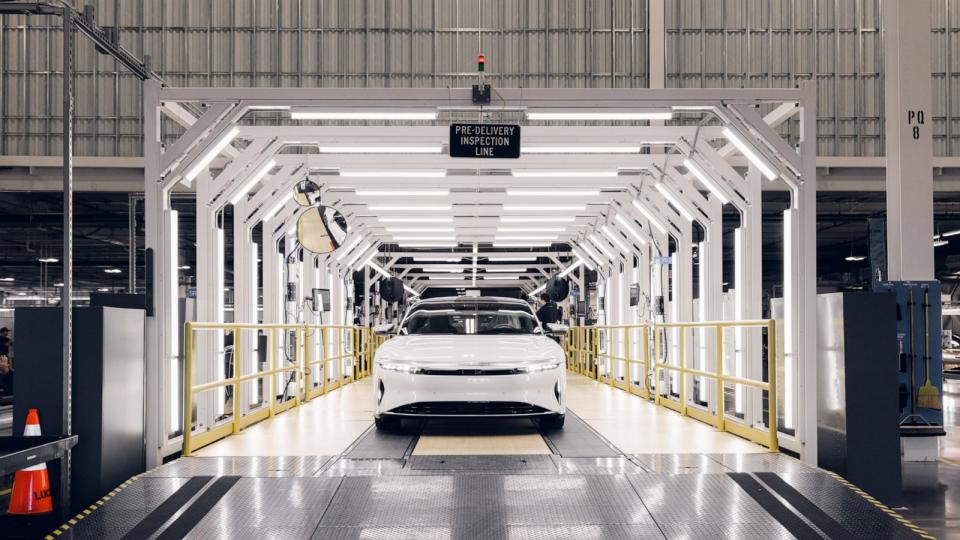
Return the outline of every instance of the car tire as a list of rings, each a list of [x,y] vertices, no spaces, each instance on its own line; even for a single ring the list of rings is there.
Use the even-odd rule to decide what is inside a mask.
[[[555,414],[553,415],[545,416],[540,419],[540,426],[545,429],[556,430],[563,429],[565,418],[565,414]]]
[[[375,417],[375,426],[378,431],[398,431],[401,426],[401,419],[397,417],[387,416],[383,416],[381,417]]]

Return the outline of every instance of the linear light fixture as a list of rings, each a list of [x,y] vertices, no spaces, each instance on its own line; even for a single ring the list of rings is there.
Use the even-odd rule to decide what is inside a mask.
[[[386,227],[385,230],[388,233],[452,233],[456,231],[453,227],[438,227],[434,228],[424,227]]]
[[[249,110],[270,111],[280,111],[289,110],[292,108],[288,105],[249,105],[248,108]]]
[[[580,251],[577,246],[571,246],[572,250],[588,269],[592,271],[597,269],[590,261],[590,256],[584,256],[584,252]]]
[[[537,241],[554,240],[558,239],[557,235],[498,235],[495,236],[495,241],[526,241],[530,240]]]
[[[426,277],[431,281],[437,280],[446,281],[461,281],[465,280],[469,278],[469,276],[464,275],[462,276],[430,276]]]
[[[557,276],[561,278],[565,277],[585,262],[578,256],[577,260],[571,264],[562,272]]]
[[[343,260],[350,251],[359,244],[363,237],[359,235],[355,238],[344,247],[342,248],[342,252],[338,254],[335,258],[338,262],[339,261]]]
[[[415,290],[407,285],[404,284],[403,287],[405,290],[415,296],[419,297],[422,295]]]
[[[506,204],[502,206],[504,211],[582,211],[585,209],[585,205],[518,205]]]
[[[396,121],[407,120],[435,120],[438,114],[436,110],[399,110],[395,109],[373,110],[313,109],[309,108],[299,108],[291,110],[291,119],[298,120],[392,120]]]
[[[934,240],[933,245],[935,247],[941,247],[949,244],[949,241],[941,238],[940,239]]]
[[[397,216],[393,217],[386,216],[382,216],[377,218],[381,223],[448,223],[453,222],[453,216],[429,217],[401,217]]]
[[[603,260],[601,256],[588,245],[585,243],[581,243],[580,247],[585,253],[599,265],[603,266],[603,265],[607,264],[607,261]]]
[[[621,236],[616,233],[606,225],[602,225],[601,228],[601,232],[603,232],[623,254],[630,254],[632,251],[626,247],[626,246],[618,236]]]
[[[123,271],[118,268],[107,268],[103,270],[105,271],[103,272],[110,274],[119,274]]]
[[[372,256],[366,260],[364,264],[368,266],[387,278],[391,278],[393,276],[380,266],[373,261],[374,256]]]
[[[229,201],[231,205],[236,205],[243,197],[247,195],[252,188],[271,170],[277,165],[275,159],[270,159],[260,168],[253,173],[248,180],[234,195]]]
[[[648,220],[648,222],[662,234],[667,234],[667,229],[663,226],[661,222],[654,217],[652,212],[649,211],[645,206],[640,204],[637,200],[633,200],[632,203],[635,208]]]
[[[456,240],[455,236],[447,235],[442,236],[393,236],[394,241],[452,241]]]
[[[574,216],[541,216],[531,217],[509,216],[501,216],[499,220],[503,223],[570,223],[575,221],[576,217]]]
[[[671,191],[661,182],[656,184],[656,188],[676,210],[680,215],[689,221],[693,222],[694,217]]]
[[[398,246],[405,248],[455,248],[458,244],[455,242],[398,242]]]
[[[436,154],[442,151],[442,145],[413,145],[409,146],[321,146],[317,148],[320,153],[345,154]]]
[[[603,243],[600,238],[595,235],[597,234],[589,234],[588,237],[589,241],[608,257],[609,259],[613,260],[617,259],[609,249],[608,247],[603,245]]]
[[[355,194],[360,197],[440,197],[449,196],[449,189],[411,189],[407,190],[397,189],[356,189]]]
[[[591,171],[585,170],[521,170],[512,170],[511,175],[515,177],[538,178],[570,178],[593,177],[614,177],[618,176],[618,170],[595,170]]]
[[[525,248],[544,247],[548,247],[553,244],[549,242],[515,242],[495,241],[492,246],[499,248]]]
[[[266,212],[262,216],[261,220],[265,222],[269,220],[277,214],[282,208],[286,204],[293,199],[293,191],[288,191],[285,195],[281,197],[279,201],[271,208]]]
[[[501,227],[496,230],[496,234],[503,233],[525,233],[548,232],[563,232],[567,229],[564,227],[518,227],[514,228],[510,227]]]
[[[861,255],[850,255],[846,257],[845,256],[845,260],[849,262],[858,262],[862,261],[866,259],[866,257]]]
[[[485,267],[484,270],[488,273],[510,273],[525,272],[527,268],[509,267],[500,268],[492,267]]]
[[[768,180],[774,180],[780,176],[775,170],[775,167],[757,153],[745,140],[739,133],[727,126],[723,128],[722,133],[753,165],[757,167]]]
[[[600,190],[596,189],[536,189],[508,188],[505,193],[509,196],[523,196],[546,197],[595,197],[600,195]]]
[[[209,150],[184,174],[184,178],[189,181],[195,179],[213,160],[219,154],[225,149],[239,133],[239,129],[234,126],[211,146]]]
[[[484,280],[518,280],[522,278],[517,275],[497,275],[495,276],[482,276]]]
[[[367,206],[368,210],[373,211],[409,211],[413,212],[424,211],[449,211],[452,207],[448,205],[386,205],[376,204]]]
[[[9,276],[7,277],[0,278],[0,282],[14,282],[16,278],[12,277]]]
[[[495,262],[536,262],[537,258],[535,257],[486,257],[488,261]]]
[[[437,262],[460,263],[463,257],[457,258],[430,257],[429,257],[416,257],[413,259],[417,262]]]
[[[546,288],[546,284],[544,284],[527,294],[531,297],[537,297],[535,296]]]
[[[40,257],[42,258],[38,258],[38,262],[45,263],[58,263],[60,259],[53,257]]]
[[[446,176],[446,170],[340,170],[339,175],[343,177],[389,178],[437,178]]]
[[[640,145],[618,145],[596,146],[571,145],[567,146],[523,146],[520,153],[529,154],[624,154],[639,153],[640,149]]]
[[[636,240],[642,245],[646,245],[648,243],[646,239],[641,235],[640,231],[625,218],[620,214],[616,214],[614,217],[617,222]]]
[[[960,229],[956,229],[954,230],[948,231],[941,234],[940,236],[945,237],[950,237],[958,235],[960,235]]]
[[[687,158],[683,163],[686,168],[723,204],[729,204],[730,200],[723,193],[719,186],[706,173],[697,163]]]
[[[646,110],[626,109],[599,109],[574,111],[561,109],[536,109],[526,112],[527,120],[579,120],[583,121],[590,120],[608,120],[612,121],[623,120],[633,120],[637,121],[644,120],[672,120],[672,111],[668,109],[650,109]]]

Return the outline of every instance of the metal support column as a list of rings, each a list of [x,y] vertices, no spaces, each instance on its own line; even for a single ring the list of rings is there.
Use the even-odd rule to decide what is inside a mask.
[[[883,278],[893,280],[929,280],[934,278],[933,233],[932,120],[930,13],[930,0],[883,0],[885,54],[886,136],[888,276]]]
[[[72,435],[72,283],[73,246],[72,242],[73,220],[73,120],[74,112],[73,89],[74,25],[73,10],[65,9],[62,16],[63,32],[63,161],[62,169],[63,181],[63,284],[61,295],[61,303],[63,308],[62,325],[62,369],[63,393],[62,428],[61,433],[65,436]],[[61,461],[60,478],[64,491],[70,493],[71,452],[67,452]],[[61,508],[61,514],[68,515],[70,508]]]

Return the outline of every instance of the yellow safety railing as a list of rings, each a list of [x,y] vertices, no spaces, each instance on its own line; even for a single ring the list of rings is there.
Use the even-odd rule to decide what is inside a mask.
[[[382,339],[366,327],[299,324],[201,323],[186,322],[184,332],[183,455],[188,456],[198,449],[230,435],[238,433],[245,428],[370,374],[374,354]],[[233,337],[231,376],[200,384],[194,384],[197,361],[197,332],[214,331],[213,339],[219,338],[219,332],[231,332]],[[198,394],[221,388],[232,388],[232,413],[203,431],[195,432],[192,419]],[[244,333],[266,334],[266,367],[249,373],[242,373],[243,337]],[[264,390],[265,402],[248,411],[243,411],[241,395],[242,382],[265,380]],[[285,332],[293,352],[284,363],[277,365],[278,332],[282,341]],[[284,387],[291,383],[296,390],[287,399],[277,400],[277,376],[290,376]],[[320,351],[317,358],[312,357],[314,347]]]
[[[775,320],[749,320],[745,321],[729,321],[574,327],[569,330],[564,343],[570,370],[649,399],[652,393],[655,403],[744,438],[765,446],[772,451],[778,451],[776,406],[777,400],[776,369],[783,361],[777,345],[777,324]],[[724,332],[728,329],[743,329],[748,328],[766,329],[767,334],[767,380],[763,381],[726,374],[724,369],[725,343]],[[767,407],[767,425],[762,428],[748,425],[726,414],[724,387],[731,384],[746,386],[768,392]],[[699,329],[706,333],[712,333],[715,347],[713,370],[700,370],[687,366],[687,333],[694,329]],[[688,377],[710,379],[715,385],[714,406],[712,410],[693,404],[687,398]],[[661,346],[662,333],[674,329],[678,335],[676,363],[667,362]],[[676,398],[671,394],[669,373],[679,374],[680,381]],[[653,331],[653,362],[650,357],[650,335]],[[639,348],[636,355],[631,343],[636,343]],[[623,354],[616,354],[617,349],[623,350]],[[605,351],[600,345],[606,342]]]

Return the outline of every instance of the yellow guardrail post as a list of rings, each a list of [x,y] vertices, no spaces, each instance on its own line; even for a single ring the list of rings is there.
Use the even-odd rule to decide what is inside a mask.
[[[649,399],[650,388],[648,385],[648,380],[650,368],[650,364],[649,331],[650,327],[646,325],[642,327],[642,355],[643,361],[642,368],[639,379],[643,393],[644,398]]]
[[[623,327],[623,339],[624,359],[625,357],[624,366],[624,377],[625,387],[630,392],[632,384],[631,371],[631,365],[632,359],[629,334],[630,332],[630,327]]]
[[[776,320],[772,319],[768,321],[767,329],[768,353],[768,418],[769,438],[768,448],[772,451],[779,451],[778,445],[777,406],[778,400],[776,374],[777,366],[779,358],[779,350],[777,344],[777,339]]]
[[[663,369],[661,366],[661,332],[659,327],[655,325],[653,328],[654,334],[654,354],[652,362],[654,367],[653,380],[653,388],[655,399],[655,404],[660,405],[661,403],[661,373]]]
[[[717,393],[715,398],[716,428],[722,431],[725,429],[725,405],[724,384],[723,361],[723,352],[724,336],[723,327],[718,325],[715,330],[716,352],[716,391]]]
[[[232,401],[233,417],[231,421],[232,425],[232,431],[234,434],[239,433],[240,429],[239,421],[241,413],[240,384],[239,385],[240,371],[240,354],[241,340],[240,336],[241,332],[239,327],[234,327],[233,372],[232,382],[233,394]]]
[[[183,422],[182,426],[183,442],[182,454],[185,456],[190,456],[192,452],[192,420],[193,398],[192,388],[193,386],[193,362],[195,351],[195,345],[192,327],[192,322],[185,322],[184,337],[184,350],[183,375],[184,380],[183,393]],[[176,384],[172,380],[170,384]]]
[[[267,387],[268,413],[268,417],[272,418],[275,414],[276,386],[276,375],[273,373],[275,369],[275,329],[271,328],[267,330],[267,345],[268,371],[272,374],[267,377],[268,381]]]
[[[687,401],[686,397],[687,377],[686,373],[687,367],[686,365],[687,333],[685,328],[678,328],[678,334],[680,338],[679,349],[679,357],[677,363],[679,370],[676,375],[679,379],[679,396],[681,413],[687,416]]]

